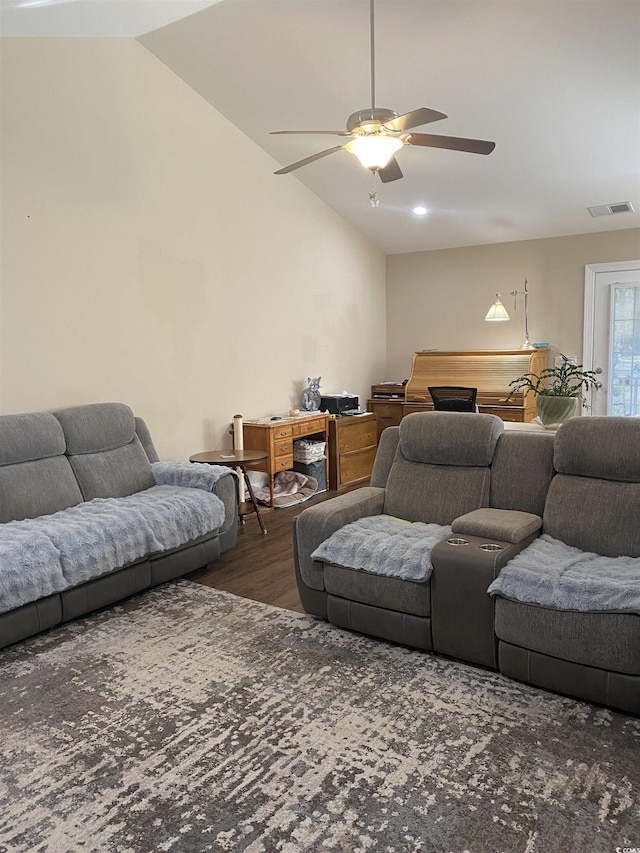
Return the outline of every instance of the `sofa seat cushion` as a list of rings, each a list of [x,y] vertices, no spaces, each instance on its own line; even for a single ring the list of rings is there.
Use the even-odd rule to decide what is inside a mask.
[[[495,631],[499,640],[523,649],[549,656],[553,658],[603,670],[640,676],[640,616],[633,613],[591,613],[572,611],[565,611],[517,602],[498,597],[495,602]]]
[[[0,614],[65,589],[66,583],[62,570],[59,552],[50,537],[30,523],[19,521],[0,525]]]
[[[412,522],[382,514],[362,518],[343,526],[320,544],[311,554],[312,559],[373,574],[416,581],[426,580],[431,576],[432,566],[430,557],[432,548],[451,533],[450,526]]]
[[[607,557],[582,551],[544,534],[508,562],[488,588],[490,595],[499,595],[512,600],[563,610],[586,612],[614,611],[640,613],[640,559],[631,557]]]
[[[429,581],[412,581],[378,575],[330,564],[324,564],[324,586],[329,594],[349,601],[353,601],[387,610],[427,617],[431,615],[431,593]]]
[[[45,581],[39,578],[41,573],[48,576],[48,593],[60,591],[112,571],[145,556],[175,548],[221,527],[225,519],[224,505],[218,497],[200,488],[185,488],[170,486],[154,486],[149,489],[123,498],[98,498],[49,515],[0,525],[0,555],[21,547],[31,536],[38,549],[30,565],[26,566],[24,557],[17,563],[10,559],[0,561],[0,612],[5,612],[34,600],[47,592],[33,594]]]

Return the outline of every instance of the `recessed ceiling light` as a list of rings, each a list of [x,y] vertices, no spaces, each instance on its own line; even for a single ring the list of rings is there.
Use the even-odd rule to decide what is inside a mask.
[[[421,206],[417,206],[413,208],[413,212],[415,215],[422,216],[427,215],[428,211],[425,207]]]

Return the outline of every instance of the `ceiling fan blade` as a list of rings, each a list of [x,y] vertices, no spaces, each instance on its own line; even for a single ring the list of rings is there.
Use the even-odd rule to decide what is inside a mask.
[[[447,118],[446,114],[427,108],[419,108],[412,111],[385,122],[385,127],[398,131],[402,131],[429,123]]]
[[[306,165],[340,150],[346,146],[344,145],[339,145],[322,151],[282,168],[274,173],[275,175],[286,174],[301,167]]]
[[[385,183],[393,181],[402,178],[403,174],[397,160],[394,156],[385,167],[378,170],[378,174],[382,182]]]
[[[271,131],[269,135],[298,134],[328,135],[347,136],[351,136],[352,134],[345,130],[340,131],[326,130],[284,130],[280,131]]]
[[[491,153],[495,147],[495,142],[489,141],[437,135],[412,133],[403,138],[406,144],[446,149],[455,150],[486,155]]]

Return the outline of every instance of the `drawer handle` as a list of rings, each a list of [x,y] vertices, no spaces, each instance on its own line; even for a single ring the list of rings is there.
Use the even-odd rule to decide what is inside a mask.
[[[285,437],[287,436],[287,432],[284,430],[283,430],[279,432],[280,437]]]
[[[280,462],[280,467],[284,469],[286,469],[288,466],[288,462],[285,460],[284,460]]]
[[[285,443],[280,446],[280,450],[281,452],[285,452],[289,449],[288,444]]]

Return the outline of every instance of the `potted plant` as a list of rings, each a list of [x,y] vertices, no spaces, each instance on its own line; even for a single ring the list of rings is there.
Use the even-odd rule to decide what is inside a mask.
[[[544,426],[562,423],[574,415],[579,401],[586,406],[587,400],[584,392],[601,387],[594,371],[584,371],[581,365],[576,365],[561,353],[562,365],[542,370],[540,374],[528,373],[509,382],[511,390],[506,402],[516,393],[523,390],[527,393],[535,393],[539,419]]]

